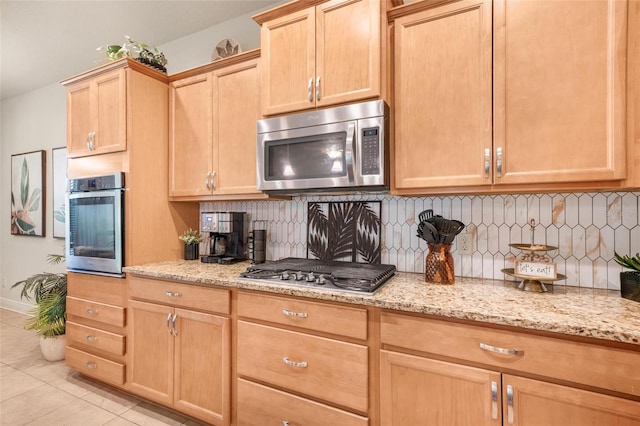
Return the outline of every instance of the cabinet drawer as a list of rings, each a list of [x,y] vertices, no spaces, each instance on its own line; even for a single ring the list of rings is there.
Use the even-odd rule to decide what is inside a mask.
[[[336,425],[345,426],[368,426],[368,419],[354,414],[283,392],[241,379],[238,379],[238,426],[269,425],[279,425],[284,424],[314,426]]]
[[[226,314],[230,314],[230,292],[227,290],[173,282],[169,281],[161,281],[131,276],[127,278],[129,285],[129,298],[147,300],[175,306]]]
[[[82,345],[97,349],[117,355],[123,355],[125,352],[125,336],[78,324],[68,320],[66,327],[66,333],[68,345],[73,346],[78,345]]]
[[[69,316],[75,316],[103,323],[121,327],[125,326],[125,308],[118,306],[110,305],[67,296],[67,312]]]
[[[251,293],[238,293],[238,315],[244,317],[287,325],[300,327],[311,330],[330,333],[365,340],[367,336],[367,313],[366,309],[346,307],[273,296]]]
[[[601,388],[633,395],[640,396],[640,375],[628,373],[636,370],[640,356],[640,352],[602,346],[594,344],[571,341],[510,331],[492,329],[484,327],[389,313],[381,313],[381,340],[383,344],[412,349],[428,353],[480,363],[502,369],[514,370]],[[519,351],[515,354],[502,354],[491,350],[487,345],[492,347]]]
[[[244,376],[282,387],[365,413],[368,407],[368,347],[250,323],[238,320],[237,366],[238,374]]]
[[[112,305],[125,306],[126,300],[126,283],[125,279],[70,272],[68,274],[68,296],[75,297]]]
[[[84,374],[106,382],[120,386],[124,384],[125,372],[125,367],[123,364],[111,361],[101,357],[93,355],[89,353],[72,348],[67,346],[65,354],[66,365]]]

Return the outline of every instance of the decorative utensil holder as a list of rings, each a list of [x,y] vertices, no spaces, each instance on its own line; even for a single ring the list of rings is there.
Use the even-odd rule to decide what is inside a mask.
[[[425,281],[428,282],[440,284],[454,284],[454,262],[450,251],[451,249],[451,244],[428,244],[429,251],[426,257],[425,264]]]

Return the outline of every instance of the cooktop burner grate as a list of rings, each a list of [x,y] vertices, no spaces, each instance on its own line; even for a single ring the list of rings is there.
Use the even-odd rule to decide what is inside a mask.
[[[314,259],[292,258],[287,258],[280,260],[251,266],[239,276],[244,278],[266,282],[317,288],[323,288],[328,290],[347,291],[361,293],[373,293],[378,289],[395,274],[396,269],[394,265],[365,264],[336,261],[323,261]]]

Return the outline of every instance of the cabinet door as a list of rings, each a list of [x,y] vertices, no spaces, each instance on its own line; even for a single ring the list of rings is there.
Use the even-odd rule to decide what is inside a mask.
[[[380,387],[381,409],[381,424],[388,426],[421,425],[428,426],[449,425],[468,426],[491,425],[497,426],[502,424],[500,405],[500,374],[492,371],[382,350],[380,359],[381,377]]]
[[[174,352],[174,338],[171,332],[170,321],[174,312],[171,307],[135,301],[129,301],[128,315],[128,357],[127,380],[129,388],[134,392],[142,396],[163,404],[171,405],[173,401],[173,374]]]
[[[532,426],[543,425],[547,426],[584,425],[598,426],[603,425],[630,426],[640,426],[640,402],[628,400],[529,379],[508,375],[503,375],[503,386],[504,416],[506,425],[525,426]]]
[[[126,78],[125,69],[118,69],[69,86],[67,90],[67,144],[69,157],[77,157],[126,150]],[[88,144],[91,137],[93,145]]]
[[[230,412],[230,320],[222,317],[180,309],[175,309],[177,316],[175,342],[175,369],[174,404],[177,409],[198,418],[217,425],[228,425]]]
[[[380,88],[381,68],[380,64],[381,48],[381,23],[380,18],[381,2],[377,0],[333,0],[319,5],[316,9],[316,74],[315,87],[316,105],[319,107],[380,96]]]
[[[491,0],[464,0],[398,19],[395,23],[395,149],[393,187],[400,194],[420,193],[421,188],[456,186],[489,185],[491,181],[489,156],[492,144],[492,73]]]
[[[502,171],[496,166],[495,182],[499,184],[612,180],[625,178],[625,73],[627,1],[612,0],[571,2],[560,0],[547,1],[525,0],[503,0],[494,2],[494,150],[502,150]]]
[[[214,194],[255,194],[260,193],[256,186],[256,143],[257,139],[256,122],[260,117],[259,75],[258,60],[251,60],[237,65],[214,71],[213,78],[213,119],[214,135],[213,146],[214,170],[216,174],[213,180]]]
[[[127,80],[126,73],[131,72],[121,67],[121,69],[95,77],[95,106],[94,110],[95,118],[94,130],[96,133],[94,139],[95,149],[91,152],[94,154],[101,154],[126,150],[127,133],[126,112],[127,105],[126,100],[126,84]]]
[[[264,23],[261,27],[261,52],[262,74],[261,78],[262,98],[262,111],[264,115],[269,115],[312,108],[315,106],[314,88],[315,70],[315,9],[313,7]]]
[[[87,80],[68,86],[67,91],[67,151],[69,157],[74,157],[86,155],[90,155],[89,144],[89,135],[92,131],[91,112],[91,107],[92,103],[91,98],[91,81]]]
[[[207,195],[211,193],[209,174],[212,170],[212,77],[211,72],[173,82],[170,87],[170,120],[169,163],[169,195],[176,196]]]

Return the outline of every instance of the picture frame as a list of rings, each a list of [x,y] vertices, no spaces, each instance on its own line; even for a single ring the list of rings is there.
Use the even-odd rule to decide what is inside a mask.
[[[42,237],[46,235],[45,209],[46,193],[46,150],[39,150],[30,152],[11,155],[11,234]]]
[[[53,238],[65,238],[65,227],[66,207],[65,203],[67,180],[67,147],[52,148],[52,190],[53,192],[52,197],[53,223],[52,232]]]

